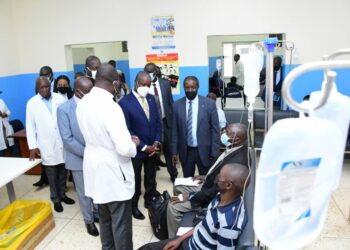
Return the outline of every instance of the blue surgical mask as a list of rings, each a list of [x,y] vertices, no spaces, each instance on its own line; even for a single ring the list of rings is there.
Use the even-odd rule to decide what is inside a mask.
[[[149,73],[151,80],[152,83],[153,81],[155,77],[154,78],[154,73]]]
[[[227,147],[231,145],[231,143],[229,141],[230,138],[228,137],[226,133],[223,133],[221,136],[221,143]]]

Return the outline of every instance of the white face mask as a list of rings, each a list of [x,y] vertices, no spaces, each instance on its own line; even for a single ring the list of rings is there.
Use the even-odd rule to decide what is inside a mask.
[[[96,78],[97,70],[92,70],[91,72],[91,76],[94,80]]]
[[[146,97],[149,92],[149,90],[150,88],[146,86],[141,86],[137,88],[137,90],[138,94],[142,96],[142,97]]]

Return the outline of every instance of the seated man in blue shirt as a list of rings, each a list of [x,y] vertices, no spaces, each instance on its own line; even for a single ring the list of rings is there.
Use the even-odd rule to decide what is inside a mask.
[[[194,228],[188,232],[180,236],[175,238],[147,244],[139,248],[142,250],[150,250],[163,249],[167,250],[180,249],[196,249],[200,250],[211,249],[234,249],[237,244],[238,238],[240,234],[247,222],[247,215],[242,196],[245,187],[248,183],[249,175],[249,171],[247,167],[241,164],[235,163],[229,163],[224,166],[215,180],[215,184],[219,193],[211,202],[208,207],[208,211],[206,217]]]

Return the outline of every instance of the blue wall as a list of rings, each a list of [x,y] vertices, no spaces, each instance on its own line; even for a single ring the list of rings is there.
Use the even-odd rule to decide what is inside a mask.
[[[208,77],[214,76],[213,75],[216,70],[216,60],[220,57],[209,57],[208,63],[209,67],[209,73]]]
[[[0,98],[4,100],[12,113],[9,119],[20,119],[24,124],[25,120],[25,110],[27,101],[35,94],[34,87],[35,89],[35,80],[38,75],[36,72],[31,74],[24,74],[4,77],[0,77],[0,90],[4,92],[0,94]],[[291,89],[293,98],[300,102],[304,96],[315,90],[319,90],[323,79],[323,71],[314,71],[303,75],[294,81]],[[174,95],[174,101],[184,96],[183,84],[183,80],[186,76],[193,75],[199,78],[200,85],[199,94],[205,96],[208,92],[208,85],[209,67],[205,66],[195,66],[191,67],[180,67],[180,79],[178,84],[180,84],[180,95]],[[337,86],[339,91],[344,94],[350,96],[350,69],[340,69],[335,71],[338,73],[336,80]],[[130,86],[133,87],[136,73],[144,69],[140,68],[133,68],[128,71],[124,71],[125,75],[130,74],[129,78],[131,79]],[[72,86],[74,72],[71,71],[67,72],[57,72],[53,75],[56,77],[61,74],[67,75],[71,80],[71,84]],[[289,69],[288,64],[285,68],[287,73]],[[299,66],[293,64],[293,68]]]
[[[118,60],[116,64],[116,68],[122,71],[124,74],[126,82],[127,83],[129,84],[131,79],[130,78],[130,74],[129,61],[127,60]]]
[[[4,93],[0,94],[0,98],[3,99],[10,110],[11,111],[10,120],[19,119],[25,124],[25,117],[26,103],[31,97],[35,95],[35,81],[38,76],[37,72],[30,74],[26,74],[16,75],[12,76],[0,77],[0,90]],[[55,78],[62,74],[66,75],[70,78],[72,86],[74,74],[71,70],[68,72],[55,72],[54,75]]]
[[[292,97],[297,101],[301,102],[303,99],[303,97],[309,94],[314,91],[320,90],[322,82],[324,78],[322,69],[321,70],[313,71],[302,75],[293,81],[291,89]],[[336,69],[337,75],[335,81],[339,92],[345,95],[350,96],[350,69]],[[285,65],[285,74],[289,72],[289,65]],[[292,69],[300,65],[292,65]]]

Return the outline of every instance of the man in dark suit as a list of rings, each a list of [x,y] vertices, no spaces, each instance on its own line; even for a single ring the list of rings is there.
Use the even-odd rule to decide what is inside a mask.
[[[155,63],[149,63],[145,65],[144,70],[145,71],[150,74],[151,80],[150,94],[153,94],[155,97],[159,111],[160,116],[162,123],[162,147],[165,159],[168,172],[172,181],[174,181],[178,174],[176,167],[173,163],[171,158],[170,147],[171,138],[172,116],[172,112],[173,98],[171,90],[170,82],[164,79],[157,77],[157,69]]]
[[[211,100],[205,97],[198,95],[199,82],[197,78],[193,76],[189,76],[184,79],[184,87],[186,96],[175,102],[173,106],[173,115],[172,138],[171,150],[173,162],[175,165],[177,161],[177,154],[179,154],[180,161],[183,169],[184,177],[189,177],[194,175],[196,164],[200,175],[205,175],[209,169],[210,166],[220,154],[219,150],[220,144],[220,130],[216,104]]]
[[[136,136],[140,139],[140,143],[137,148],[137,155],[132,159],[135,175],[135,193],[132,200],[132,213],[135,219],[144,219],[145,217],[138,208],[138,202],[141,191],[141,175],[142,165],[144,165],[144,180],[145,192],[144,196],[145,202],[145,207],[147,207],[152,198],[156,193],[156,169],[155,162],[157,158],[156,155],[159,151],[161,138],[161,124],[157,105],[154,96],[150,94],[148,94],[151,83],[151,78],[147,72],[142,71],[137,74],[135,81],[135,87],[133,91],[127,95],[119,102],[124,114],[127,126],[132,136]]]
[[[248,149],[246,145],[247,141],[247,128],[244,124],[236,123],[227,125],[226,133],[222,135],[221,139],[222,143],[226,145],[227,149],[222,153],[210,169],[206,176],[196,176],[192,178],[195,180],[200,180],[203,184],[197,187],[189,186],[174,186],[174,192],[176,196],[172,197],[171,201],[168,205],[167,210],[167,221],[169,238],[174,237],[179,226],[184,213],[191,211],[199,211],[204,207],[206,207],[218,192],[215,185],[215,180],[223,167],[224,166],[229,163],[238,163],[248,167]]]
[[[95,205],[90,197],[85,196],[83,170],[83,159],[85,146],[85,142],[77,121],[76,112],[76,108],[79,101],[85,94],[89,93],[93,85],[89,78],[83,76],[75,80],[74,84],[75,93],[73,97],[58,108],[57,113],[57,118],[60,134],[63,142],[65,154],[66,169],[71,170],[81,209],[88,233],[93,236],[98,236],[99,234],[98,230],[93,221],[98,221],[98,215],[97,206]]]
[[[273,98],[273,104],[274,108],[280,109],[281,105],[281,92],[283,80],[284,80],[282,62],[282,58],[279,56],[275,56],[273,62],[273,96],[270,98]],[[264,102],[265,102],[266,89],[266,85],[265,87],[261,97]],[[265,70],[265,76],[264,74],[265,79],[260,79],[260,81],[265,81],[266,84],[266,69],[262,69]]]

